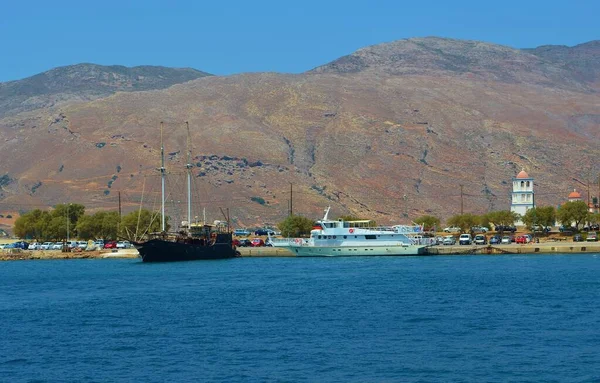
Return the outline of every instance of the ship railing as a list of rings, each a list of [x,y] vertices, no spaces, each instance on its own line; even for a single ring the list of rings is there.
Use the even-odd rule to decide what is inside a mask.
[[[417,245],[421,245],[430,246],[437,245],[437,241],[436,238],[430,237],[425,237],[421,238],[410,238],[413,244]]]
[[[360,227],[361,230],[373,231],[386,232],[406,234],[422,234],[423,232],[420,226],[400,225],[396,225],[392,226],[378,226],[364,227]]]

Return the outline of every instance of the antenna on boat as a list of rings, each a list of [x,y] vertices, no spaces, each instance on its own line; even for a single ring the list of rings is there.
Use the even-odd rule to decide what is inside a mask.
[[[325,212],[323,220],[327,220],[328,218],[328,214],[330,210],[330,206],[328,206],[326,210],[325,208]]]
[[[190,135],[189,124],[186,120],[187,136],[187,146],[188,148],[186,169],[187,175],[187,210],[188,230],[190,230],[191,220],[191,169],[193,166],[191,163],[191,140]]]
[[[161,166],[159,169],[161,173],[161,228],[162,232],[165,232],[165,177],[164,154],[163,131],[163,123],[161,120],[160,124],[161,146]]]

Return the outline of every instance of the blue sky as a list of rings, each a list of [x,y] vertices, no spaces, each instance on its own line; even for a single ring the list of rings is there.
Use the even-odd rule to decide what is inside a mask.
[[[22,1],[2,1],[0,7],[0,40],[2,56],[0,60],[0,82],[20,79],[60,66],[86,62],[108,65],[160,65],[174,67],[190,67],[220,75],[248,72],[271,71],[293,73],[306,71],[366,46],[411,37],[434,36],[478,40],[521,48],[550,44],[571,46],[600,38],[600,1],[481,1],[352,1],[227,1],[129,1],[125,0],[81,1]]]

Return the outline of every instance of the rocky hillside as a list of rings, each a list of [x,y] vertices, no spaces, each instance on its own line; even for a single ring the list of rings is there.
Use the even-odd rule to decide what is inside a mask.
[[[476,80],[483,80],[507,83],[522,83],[581,91],[591,91],[598,78],[600,70],[600,42],[596,41],[572,47],[545,46],[534,49],[521,50],[484,42],[434,38],[413,38],[367,47],[322,66],[314,69],[312,73],[351,73],[364,72],[383,73],[394,76],[418,75],[422,74],[461,77]]]
[[[197,207],[206,207],[208,217],[222,219],[220,208],[227,209],[238,227],[277,222],[287,214],[292,199],[294,212],[317,218],[328,204],[334,214],[353,214],[386,222],[405,222],[425,213],[445,218],[463,211],[477,214],[510,207],[511,179],[523,168],[535,179],[536,203],[557,206],[574,187],[583,191],[587,181],[597,177],[600,139],[599,96],[593,74],[578,75],[588,61],[598,60],[593,43],[587,43],[582,64],[568,63],[555,53],[551,59],[533,51],[522,51],[486,43],[433,38],[405,40],[369,47],[300,75],[255,73],[223,77],[208,76],[160,90],[116,94],[89,102],[38,109],[0,119],[3,182],[0,192],[0,207],[18,209],[73,201],[86,204],[90,209],[117,208],[119,191],[125,211],[137,208],[140,202],[156,207],[159,188],[156,175],[160,144],[159,125],[163,120],[167,165],[175,178],[168,190],[184,190],[181,173],[186,161],[186,120],[190,123]],[[182,216],[184,197],[174,192],[167,197],[175,223]]]
[[[171,68],[152,66],[141,66],[130,68],[122,66],[104,66],[92,64],[77,64],[53,69],[22,80],[0,83],[0,117],[20,112],[43,108],[52,107],[58,104],[76,101],[87,101],[107,96],[119,91],[128,92],[158,89],[163,89],[175,84],[181,83],[209,75],[210,74],[188,68]]]
[[[525,49],[524,51],[539,57],[549,63],[562,69],[571,76],[579,81],[590,84],[594,84],[597,90],[600,86],[600,41],[597,40],[571,47],[550,45],[543,46],[533,49]]]

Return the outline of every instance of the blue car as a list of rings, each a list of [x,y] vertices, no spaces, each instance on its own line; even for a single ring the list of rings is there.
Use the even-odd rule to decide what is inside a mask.
[[[490,244],[500,244],[501,242],[501,237],[496,235],[496,236],[491,237],[489,241]]]
[[[15,243],[15,248],[19,248],[25,250],[27,250],[29,246],[29,243],[24,241],[20,241]]]

